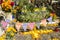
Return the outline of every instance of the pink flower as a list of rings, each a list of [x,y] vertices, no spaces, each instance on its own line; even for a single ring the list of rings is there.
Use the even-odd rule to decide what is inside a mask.
[[[45,27],[47,22],[46,20],[47,19],[43,19],[42,21],[41,19],[41,22]]]
[[[28,25],[32,31],[34,28],[35,23],[33,22],[34,23],[29,23]]]
[[[17,22],[15,26],[18,32],[20,28],[21,28],[22,24],[23,23]]]
[[[1,21],[2,27],[5,29],[7,27],[8,23],[4,21]]]

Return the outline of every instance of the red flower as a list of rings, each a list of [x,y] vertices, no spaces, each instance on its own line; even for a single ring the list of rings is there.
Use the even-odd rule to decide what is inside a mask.
[[[3,0],[0,0],[0,4],[4,3],[3,2]]]
[[[51,12],[54,17],[55,12],[53,11]]]
[[[9,5],[14,6],[14,2],[10,2],[12,3]]]
[[[59,32],[59,29],[57,28],[55,28],[55,32]]]

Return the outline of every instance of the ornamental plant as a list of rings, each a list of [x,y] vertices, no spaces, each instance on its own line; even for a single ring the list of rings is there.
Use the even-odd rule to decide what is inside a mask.
[[[4,0],[2,4],[2,10],[6,12],[11,12],[12,8],[14,4],[15,3],[10,1],[12,0]]]
[[[40,22],[40,20],[44,19],[42,18],[47,18],[49,16],[49,12],[45,6],[44,5],[40,7],[35,6],[34,4],[30,2],[29,4],[29,0],[18,0],[20,1],[16,3],[18,3],[17,7],[13,8],[16,10],[13,11],[13,15],[15,15],[15,17],[18,21],[23,22]],[[18,10],[16,9],[19,8]],[[47,17],[47,15],[48,15],[48,16]]]

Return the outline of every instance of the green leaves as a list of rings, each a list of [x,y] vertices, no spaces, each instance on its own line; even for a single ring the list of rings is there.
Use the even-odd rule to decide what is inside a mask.
[[[47,12],[40,12],[42,11],[38,12],[33,12],[27,11],[27,12],[21,15],[20,14],[18,19],[22,22],[38,22],[42,19],[47,15],[50,14],[46,11]]]
[[[23,6],[28,4],[29,2],[29,0],[19,0],[18,3],[19,1],[19,6]]]
[[[49,16],[47,16],[49,13],[49,11],[45,10],[46,11],[42,11],[43,6],[39,7],[40,8],[36,7],[35,6],[33,3],[29,3],[29,0],[19,0],[18,4],[19,2],[19,7],[21,7],[21,12],[23,12],[23,14],[18,14],[18,18],[17,16],[18,20],[18,21],[23,22],[38,22],[42,19],[46,17],[47,18]],[[41,0],[43,1],[45,0]],[[19,10],[18,9],[18,11],[19,11]],[[17,13],[18,13],[18,12],[17,11]]]

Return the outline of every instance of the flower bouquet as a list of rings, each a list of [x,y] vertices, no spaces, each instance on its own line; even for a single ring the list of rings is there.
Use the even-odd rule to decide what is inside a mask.
[[[39,7],[35,7],[35,5],[31,3],[30,4],[28,0],[28,3],[27,0],[23,1],[24,0],[20,0],[18,6],[14,8],[16,9],[14,10],[13,13],[18,21],[23,22],[40,22],[40,20],[41,20],[48,17],[49,16],[49,12],[45,6],[43,5],[44,6],[37,8]],[[20,9],[17,10],[18,7]],[[43,16],[43,14],[44,14],[44,15]],[[48,15],[48,16],[47,17],[47,15]]]
[[[12,8],[14,4],[15,3],[10,1],[12,0],[4,0],[1,6],[2,6],[2,10],[6,12],[11,12]]]

